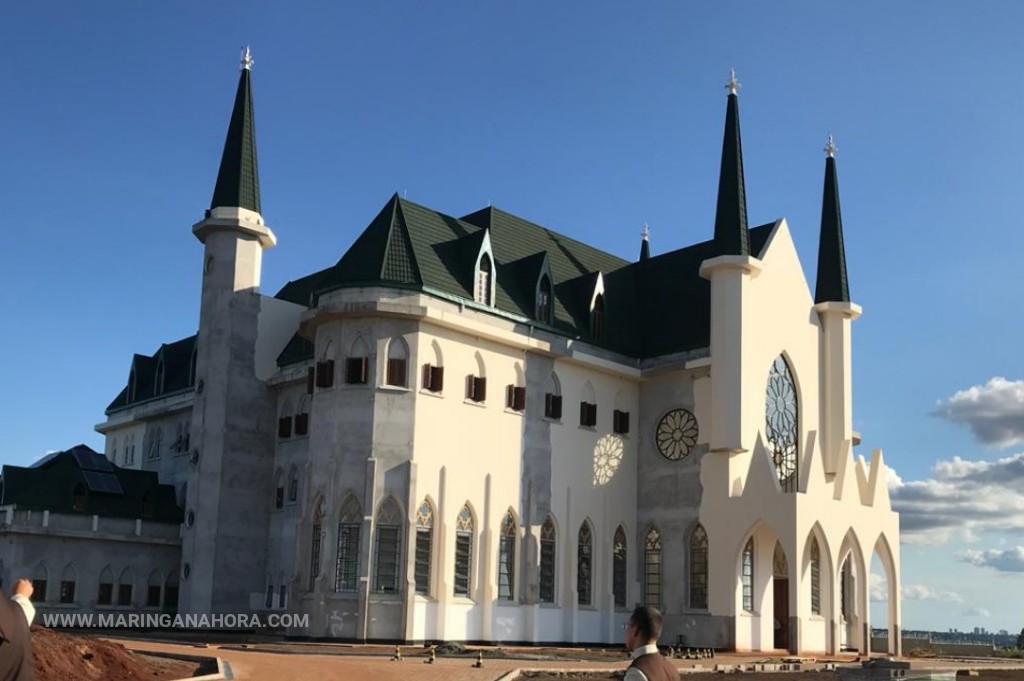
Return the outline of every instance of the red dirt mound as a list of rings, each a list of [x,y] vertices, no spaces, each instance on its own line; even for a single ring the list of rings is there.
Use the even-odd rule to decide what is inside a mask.
[[[175,679],[192,676],[197,666],[193,663],[137,656],[121,644],[88,636],[70,635],[39,626],[31,626],[35,674],[37,681],[151,681]]]

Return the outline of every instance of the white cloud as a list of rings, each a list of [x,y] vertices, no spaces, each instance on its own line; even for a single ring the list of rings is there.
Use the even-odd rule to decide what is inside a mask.
[[[964,599],[961,595],[953,591],[948,591],[938,590],[926,585],[917,584],[919,585],[903,585],[901,592],[903,599],[908,600],[924,600],[955,603],[963,603]]]
[[[1008,572],[1017,573],[1024,572],[1024,545],[1003,550],[995,549],[983,550],[966,550],[960,553],[961,560],[980,567],[989,567],[1001,572]]]
[[[989,610],[979,607],[972,607],[964,611],[963,615],[969,617],[990,618],[991,614]]]
[[[903,542],[941,544],[953,540],[976,541],[978,532],[992,531],[1024,534],[1024,452],[993,461],[969,460],[958,457],[937,462],[932,469],[933,477],[925,480],[904,481],[890,468],[889,489],[893,508],[901,514],[901,533]]]
[[[882,602],[887,600],[887,583],[885,577],[881,575],[873,572],[869,574],[869,589],[871,602]]]
[[[1024,381],[1011,381],[1001,377],[994,377],[985,384],[959,391],[947,399],[939,401],[935,414],[951,422],[967,426],[979,441],[987,445],[1005,447],[1024,442]]]

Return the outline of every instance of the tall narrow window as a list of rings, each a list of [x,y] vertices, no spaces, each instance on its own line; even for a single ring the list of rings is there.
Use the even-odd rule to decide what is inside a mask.
[[[430,595],[430,584],[432,557],[432,545],[434,516],[432,507],[428,501],[424,500],[421,504],[417,512],[415,564],[415,588],[417,593],[424,595]]]
[[[268,584],[267,586],[265,598],[265,608],[270,609],[273,604],[274,592],[274,588],[273,584]]]
[[[486,305],[491,305],[491,289],[492,263],[489,255],[485,253],[481,257],[478,268],[476,281],[475,298],[476,302]]]
[[[811,610],[814,615],[822,615],[821,599],[820,576],[820,550],[817,538],[812,538],[810,550],[811,595]]]
[[[278,470],[275,479],[274,506],[275,509],[279,509],[283,508],[285,495],[283,471]]]
[[[287,586],[283,583],[279,585],[278,607],[283,609],[286,605],[287,595]]]
[[[297,469],[294,465],[290,470],[289,479],[289,483],[288,500],[291,502],[296,502],[298,498],[298,490],[299,482]]]
[[[388,345],[387,356],[386,379],[387,385],[401,387],[408,387],[407,369],[409,352],[406,342],[400,337],[396,337],[391,340]]]
[[[309,401],[308,396],[304,395],[300,397],[294,418],[294,434],[298,436],[308,435],[309,419]]]
[[[378,511],[376,525],[376,550],[374,590],[380,593],[397,593],[399,585],[398,576],[402,526],[400,511],[394,499],[389,497]]]
[[[691,535],[690,546],[690,607],[697,609],[708,609],[708,536],[702,525],[698,524]]]
[[[474,525],[471,511],[467,505],[462,508],[457,519],[456,528],[456,537],[454,595],[469,597],[471,588],[472,555],[473,545]]]
[[[179,586],[177,572],[173,569],[169,574],[164,584],[163,595],[163,610],[167,612],[174,612],[177,610]]]
[[[320,567],[322,546],[323,524],[323,501],[320,499],[313,517],[313,523],[311,531],[310,562],[310,570],[309,591],[314,591],[317,580],[320,574]]]
[[[35,569],[33,573],[32,583],[33,587],[33,592],[30,598],[31,602],[45,602],[47,596],[48,572],[44,564],[40,563]]]
[[[853,611],[851,602],[852,598],[852,577],[850,573],[850,562],[848,558],[843,564],[840,575],[840,586],[841,592],[840,597],[841,613],[843,620],[849,620]]]
[[[121,573],[118,579],[117,600],[117,605],[126,606],[132,604],[133,590],[133,574],[129,568],[125,568]]]
[[[592,532],[589,524],[585,521],[579,528],[577,550],[577,585],[578,605],[591,605],[592,601]]]
[[[551,324],[552,301],[552,290],[550,278],[546,274],[541,277],[538,289],[537,306],[537,318],[540,322]]]
[[[76,590],[76,578],[74,569],[72,565],[68,564],[64,569],[61,577],[59,599],[60,603],[70,604],[75,602]]]
[[[539,602],[553,603],[555,599],[556,543],[556,531],[553,519],[548,515],[541,528],[540,543]]]
[[[618,608],[626,608],[627,596],[627,551],[626,534],[621,524],[616,530],[613,540],[613,578],[612,582],[614,605]]]
[[[156,459],[160,458],[162,450],[162,428],[157,425],[151,436],[150,446],[148,455],[149,459]]]
[[[796,492],[798,488],[799,405],[795,381],[790,367],[784,356],[780,355],[774,360],[769,373],[766,391],[766,427],[765,432],[768,448],[782,491],[787,492]]]
[[[486,401],[486,377],[482,376],[476,376],[471,374],[467,376],[467,392],[466,396],[468,400],[479,403]]]
[[[741,580],[742,588],[742,604],[743,610],[750,612],[754,612],[753,599],[754,559],[754,545],[753,540],[751,537],[746,544],[742,554]]]
[[[154,570],[149,577],[147,586],[146,603],[146,607],[153,608],[159,608],[161,603],[161,592],[163,580],[158,570]]]
[[[360,538],[362,522],[362,513],[360,505],[354,496],[349,493],[342,505],[338,527],[337,554],[335,570],[335,592],[356,592],[358,584],[358,573]]]
[[[511,511],[508,511],[502,521],[499,548],[498,600],[514,601],[516,544],[517,534],[517,524]]]
[[[652,527],[647,531],[645,538],[644,565],[644,604],[655,607],[661,607],[661,579],[662,545],[660,535],[656,529]]]
[[[548,386],[548,390],[545,395],[545,417],[555,420],[561,419],[562,415],[562,398],[560,384],[556,374],[552,373],[549,379]]]
[[[113,577],[111,569],[108,565],[100,573],[97,596],[97,605],[111,605],[113,598]],[[35,595],[33,593],[33,601]]]
[[[594,339],[599,340],[603,340],[605,331],[605,303],[603,294],[598,294],[595,299],[593,309],[591,315],[591,333]]]

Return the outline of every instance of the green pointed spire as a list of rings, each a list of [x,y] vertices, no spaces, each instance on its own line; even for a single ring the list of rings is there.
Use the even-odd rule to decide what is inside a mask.
[[[850,302],[843,232],[835,158],[836,148],[830,135],[825,149],[826,159],[816,286],[815,303],[832,302]]]
[[[650,259],[650,254],[649,239],[650,231],[646,223],[642,231],[642,241],[639,259],[640,261],[644,261]]]
[[[730,80],[726,86],[729,91],[721,163],[715,223],[714,240],[719,254],[730,255],[749,255],[749,236],[738,105],[738,90],[740,86],[732,70]]]
[[[211,209],[221,207],[240,207],[260,213],[261,208],[252,93],[251,88],[251,67],[253,62],[248,48],[243,52],[242,67],[233,108],[211,205]]]

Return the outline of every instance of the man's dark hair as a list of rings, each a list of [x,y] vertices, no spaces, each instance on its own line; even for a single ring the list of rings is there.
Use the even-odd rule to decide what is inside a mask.
[[[637,631],[645,641],[656,641],[660,636],[662,629],[663,619],[662,615],[658,609],[651,606],[638,606],[634,610],[630,617],[630,623],[636,627]]]

